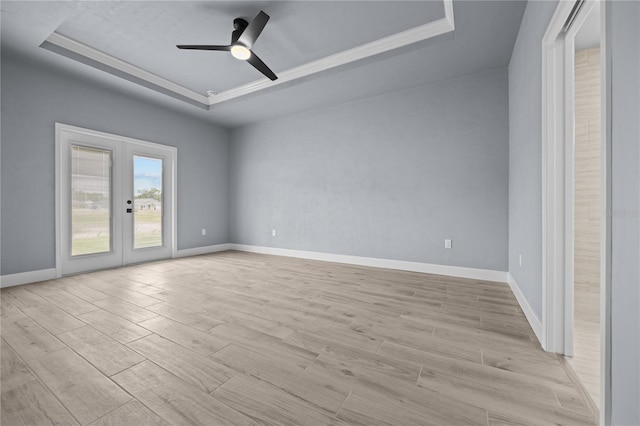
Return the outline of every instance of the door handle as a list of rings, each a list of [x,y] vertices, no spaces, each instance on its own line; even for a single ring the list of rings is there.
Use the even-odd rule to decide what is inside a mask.
[[[127,208],[126,211],[128,213],[132,213],[132,208]],[[127,204],[130,205],[132,204],[132,200],[127,200]]]

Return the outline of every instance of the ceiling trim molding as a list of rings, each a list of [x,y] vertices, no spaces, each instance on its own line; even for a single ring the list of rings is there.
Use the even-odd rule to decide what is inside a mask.
[[[58,33],[54,31],[40,46],[60,54],[63,54],[56,49],[51,49],[48,45],[54,46],[63,50],[98,63],[116,71],[132,77],[136,80],[141,80],[163,89],[178,95],[183,98],[187,98],[205,106],[209,105],[207,96],[200,94],[181,85],[166,79],[148,71],[87,45]]]
[[[174,82],[87,45],[58,33],[54,31],[40,46],[54,52],[159,92],[206,109],[214,105],[331,69],[438,36],[454,31],[453,0],[443,0],[445,17],[410,29],[304,64],[278,73],[278,79],[274,81],[262,79],[209,96],[194,91]]]
[[[278,79],[274,81],[262,79],[213,95],[209,96],[209,105],[213,105],[285,83],[376,55],[448,33],[455,30],[452,0],[443,0],[445,17],[411,29],[407,30],[319,59],[278,73]]]

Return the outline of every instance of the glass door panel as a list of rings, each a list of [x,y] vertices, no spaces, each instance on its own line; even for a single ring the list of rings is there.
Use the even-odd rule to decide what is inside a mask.
[[[175,158],[170,150],[154,145],[147,144],[143,145],[127,145],[124,150],[123,163],[125,170],[123,175],[125,184],[124,201],[127,207],[123,224],[124,256],[124,264],[136,263],[165,258],[171,258],[172,252],[173,224],[172,226],[173,213],[172,209],[173,203],[172,179],[174,174]]]
[[[76,256],[111,252],[111,183],[111,158],[112,154],[110,150],[71,145],[71,255]]]
[[[122,208],[122,168],[118,160],[122,155],[120,143],[100,136],[74,132],[57,125],[56,155],[58,162],[56,169],[56,213],[58,224],[56,231],[57,245],[57,268],[61,274],[70,274],[122,265],[123,256],[122,245],[122,215],[118,214]]]
[[[133,248],[137,249],[163,246],[163,159],[134,155],[133,162],[134,210],[134,223]]]

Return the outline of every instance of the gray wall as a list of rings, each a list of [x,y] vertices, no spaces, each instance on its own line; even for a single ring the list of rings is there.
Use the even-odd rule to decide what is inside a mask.
[[[178,147],[178,248],[182,249],[228,242],[228,131],[157,106],[45,69],[41,69],[21,59],[3,53],[2,59],[1,140],[1,173],[2,205],[1,242],[2,248],[1,271],[3,275],[51,268],[55,267],[54,188],[54,123],[59,122]],[[207,228],[207,236],[201,236],[202,227]]]
[[[509,271],[517,283],[538,318],[542,319],[542,202],[541,175],[541,40],[557,5],[557,1],[532,1],[527,4],[509,66],[509,256]],[[519,257],[522,253],[522,266],[519,266]]]
[[[611,272],[612,322],[612,425],[640,425],[640,320],[638,316],[640,295],[640,226],[638,214],[640,207],[640,23],[640,3],[615,1],[611,5],[611,32],[612,130],[611,140],[612,160],[611,176],[612,228],[612,268]]]
[[[507,266],[508,116],[507,76],[505,68],[454,80],[255,124],[235,130],[232,134],[230,169],[231,241],[237,243],[506,271]],[[453,239],[453,249],[444,249],[444,238]],[[271,229],[277,229],[277,237],[271,237]]]

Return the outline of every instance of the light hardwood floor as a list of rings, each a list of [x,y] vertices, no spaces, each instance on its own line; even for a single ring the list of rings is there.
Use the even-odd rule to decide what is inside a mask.
[[[575,104],[576,108],[575,121],[575,255],[574,316],[574,357],[569,360],[571,365],[591,396],[594,404],[598,406],[600,402],[600,232],[601,221],[600,118],[600,48],[592,48],[576,52],[575,61]]]
[[[190,424],[209,425],[241,424],[294,425],[355,424],[360,425],[416,425],[595,424],[579,392],[565,372],[560,357],[542,352],[507,284],[236,252],[226,252],[91,273],[2,290],[1,423],[6,426],[43,424],[142,425]]]

